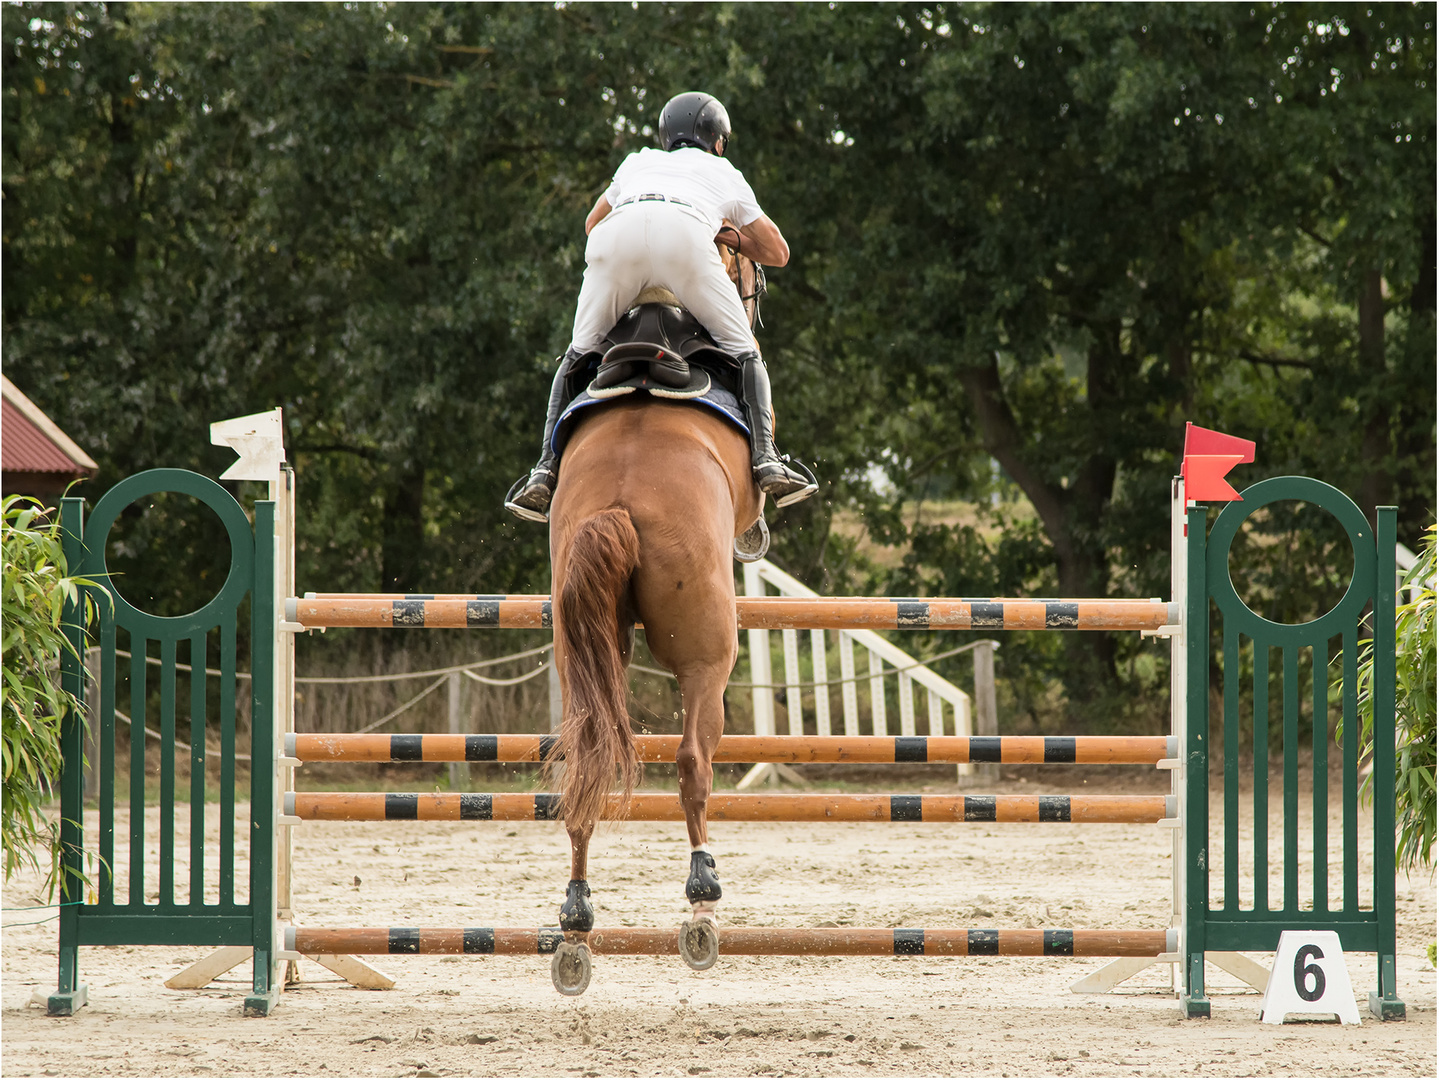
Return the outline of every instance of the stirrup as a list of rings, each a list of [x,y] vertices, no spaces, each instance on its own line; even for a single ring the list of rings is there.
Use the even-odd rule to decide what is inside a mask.
[[[759,561],[766,555],[770,541],[770,535],[765,519],[761,517],[732,543],[735,560],[746,563]]]
[[[783,508],[808,498],[817,492],[818,484],[813,474],[803,463],[795,461],[786,455],[759,462],[753,466],[755,477],[761,490],[775,498],[776,507]]]
[[[553,486],[557,479],[551,470],[538,466],[530,473],[515,482],[508,491],[504,503],[505,508],[524,520],[542,523],[549,522],[548,512],[553,492]]]

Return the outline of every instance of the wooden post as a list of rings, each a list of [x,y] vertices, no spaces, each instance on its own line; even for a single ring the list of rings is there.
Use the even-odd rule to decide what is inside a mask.
[[[552,734],[558,735],[563,724],[563,697],[557,663],[555,661],[555,651],[552,646],[550,667],[548,673],[550,729]],[[565,765],[563,761],[552,761],[547,767],[552,790],[558,790],[563,781]]]
[[[451,735],[463,735],[461,700],[461,674],[453,671],[447,678],[448,704],[448,730]],[[469,770],[467,763],[453,762],[448,765],[450,790],[459,790],[468,786]]]
[[[557,666],[554,662],[554,655],[552,649],[552,658],[548,674],[550,733],[558,733],[562,725],[563,719],[563,703],[561,686]]]
[[[768,631],[763,629],[748,629],[747,634],[752,701],[754,735],[775,735],[774,703]],[[773,787],[777,782],[777,772],[770,763],[760,763],[753,766],[736,784],[736,790],[743,790],[766,781]],[[744,565],[743,571],[746,595],[763,597],[767,592],[757,562]]]
[[[981,641],[973,651],[974,681],[973,710],[974,734],[980,736],[998,736],[998,730],[994,675],[994,641]],[[993,763],[973,766],[974,772],[989,782],[999,779],[1000,767]]]

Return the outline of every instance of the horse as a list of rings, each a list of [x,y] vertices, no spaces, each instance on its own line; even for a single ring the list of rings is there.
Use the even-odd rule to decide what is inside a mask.
[[[637,621],[643,624],[651,654],[677,677],[682,698],[683,733],[676,756],[680,793],[692,855],[686,890],[695,915],[681,930],[681,951],[693,968],[709,967],[719,948],[714,919],[721,888],[707,844],[706,806],[713,784],[712,761],[724,724],[723,695],[738,652],[732,555],[734,541],[761,517],[764,497],[752,478],[748,438],[711,410],[638,395],[586,411],[567,442],[551,507],[552,618],[563,709],[560,743],[563,759],[561,806],[571,845],[571,874],[559,922],[565,936],[551,968],[561,993],[582,993],[589,976],[587,937],[593,925],[586,857],[596,822],[610,803],[617,765],[622,785],[619,807],[626,806],[638,780],[639,766],[627,708],[627,674]]]

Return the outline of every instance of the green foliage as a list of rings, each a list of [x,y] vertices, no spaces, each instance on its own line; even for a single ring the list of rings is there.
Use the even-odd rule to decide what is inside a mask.
[[[8,375],[101,463],[96,490],[148,466],[186,466],[216,476],[229,457],[205,438],[209,421],[283,406],[300,495],[298,567],[302,589],[524,592],[548,587],[546,536],[499,509],[505,487],[533,460],[553,358],[565,345],[583,263],[583,216],[624,154],[652,142],[656,110],[676,90],[703,87],[724,99],[738,131],[730,152],[792,244],[792,264],[773,273],[762,339],[776,388],[781,447],[815,464],[823,493],[772,517],[775,556],[823,592],[1161,595],[1168,590],[1167,491],[1186,419],[1259,440],[1239,484],[1286,472],[1320,476],[1371,506],[1398,503],[1401,535],[1418,533],[1434,508],[1434,396],[1411,392],[1434,373],[1434,22],[1432,6],[875,4],[871,5],[151,5],[46,3],[3,6],[4,362]],[[1103,725],[1164,678],[1158,644],[1099,634],[1036,636],[1006,650],[1004,671],[1022,711]],[[115,564],[129,593],[190,611],[211,593],[223,552],[194,531],[184,543],[158,542],[180,510],[122,515]],[[921,497],[985,503],[998,494],[1001,511],[969,528],[935,526],[906,511]],[[1327,540],[1286,545],[1296,583],[1327,558]],[[1289,602],[1298,621],[1325,602],[1302,589]],[[873,542],[899,548],[899,566],[863,556]],[[343,652],[343,634],[301,646]],[[841,511],[866,535],[835,529]]]
[[[1396,732],[1395,782],[1397,839],[1396,860],[1401,867],[1433,866],[1436,831],[1436,589],[1436,536],[1439,526],[1432,526],[1426,532],[1418,561],[1405,575],[1401,587],[1410,589],[1410,600],[1396,608],[1395,720]],[[1361,755],[1371,755],[1374,747],[1373,644],[1366,644],[1361,654],[1359,670],[1359,715],[1361,722]],[[1366,780],[1366,791],[1373,780]]]
[[[901,510],[929,492],[980,502],[996,487],[1021,491],[1038,514],[1041,565],[1022,589],[1073,595],[1159,595],[1167,590],[1166,496],[1186,419],[1258,439],[1258,462],[1236,476],[1240,483],[1287,473],[1319,475],[1356,495],[1364,509],[1396,500],[1404,527],[1418,530],[1433,504],[1433,399],[1405,391],[1433,374],[1434,25],[1432,9],[1147,5],[943,5],[767,9],[744,28],[744,56],[765,75],[745,113],[767,109],[782,219],[811,230],[791,239],[805,279],[776,273],[775,325],[787,353],[806,368],[800,445],[838,444],[832,417],[853,423],[856,460],[820,461],[835,496],[860,507],[874,540],[910,546],[902,573],[875,574],[861,586],[921,592],[935,584],[972,596],[1010,560],[993,537],[936,533]],[[1096,634],[1035,642],[1027,659],[1068,690],[1069,719],[1102,721],[1136,689],[1125,674],[1154,644]],[[803,575],[802,553],[822,567],[825,554],[777,529],[776,550]],[[1323,610],[1324,598],[1302,588],[1286,596],[1298,622]],[[1295,566],[1327,567],[1328,539],[1301,542]],[[829,411],[834,386],[871,388],[863,404]],[[890,494],[865,489],[874,465],[890,479]]]
[[[62,766],[60,739],[61,718],[79,703],[61,684],[58,665],[63,650],[75,651],[60,625],[67,603],[76,603],[84,579],[68,576],[58,523],[41,504],[26,496],[5,496],[0,512],[3,553],[3,592],[0,596],[0,615],[3,619],[3,698],[0,702],[0,727],[3,731],[3,793],[0,797],[0,834],[3,838],[5,879],[22,867],[40,868],[39,851],[48,850],[52,883],[59,839],[57,824],[46,818],[42,805],[52,797]]]
[[[1436,639],[1435,632],[1436,536],[1439,526],[1432,526],[1426,531],[1418,560],[1402,579],[1401,589],[1409,589],[1411,600],[1396,607],[1395,650],[1395,801],[1397,829],[1396,860],[1401,867],[1432,866],[1436,829]],[[1372,642],[1361,646],[1358,680],[1361,757],[1372,755],[1374,748],[1374,682]],[[1373,774],[1365,779],[1364,791],[1371,791]]]

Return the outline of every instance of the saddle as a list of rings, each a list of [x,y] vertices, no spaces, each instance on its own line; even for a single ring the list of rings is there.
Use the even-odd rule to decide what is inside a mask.
[[[738,367],[733,358],[719,348],[701,324],[667,289],[650,288],[640,295],[596,349],[573,360],[568,373],[574,393],[587,390],[591,398],[612,398],[643,390],[657,397],[684,400],[707,395],[715,379],[734,392]]]

